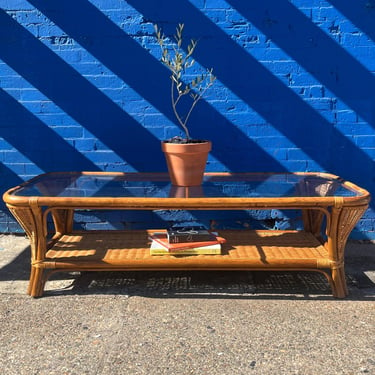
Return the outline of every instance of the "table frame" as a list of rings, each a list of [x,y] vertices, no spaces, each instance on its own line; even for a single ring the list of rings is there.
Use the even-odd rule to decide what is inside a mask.
[[[34,297],[42,296],[46,280],[53,272],[64,271],[157,270],[302,270],[322,272],[331,284],[333,297],[344,298],[348,293],[345,279],[344,262],[344,251],[348,236],[368,207],[370,195],[367,191],[350,182],[340,181],[347,187],[357,192],[359,196],[343,197],[334,196],[316,197],[301,197],[255,198],[247,197],[235,198],[227,197],[215,198],[189,197],[189,187],[182,188],[183,197],[169,198],[109,197],[81,197],[19,196],[14,193],[26,183],[9,190],[2,196],[8,208],[26,232],[31,244],[31,269],[29,285],[27,293]],[[171,256],[153,257],[144,255],[149,249],[143,244],[143,259],[129,257],[126,245],[117,250],[126,255],[114,261],[103,258],[74,258],[66,259],[52,256],[55,245],[70,239],[69,235],[80,235],[81,239],[90,235],[97,241],[101,237],[110,243],[110,232],[97,232],[77,233],[73,232],[73,221],[74,211],[79,209],[101,210],[105,209],[136,210],[182,209],[191,210],[238,210],[261,209],[297,209],[302,211],[304,228],[303,235],[308,234],[311,239],[311,250],[323,249],[327,254],[311,259],[298,259],[291,256],[276,256],[268,262],[267,255],[247,256],[234,260],[229,257],[221,255],[176,257]],[[143,243],[147,240],[147,231],[131,232],[122,232],[124,242],[131,235]],[[47,231],[47,217],[50,213],[56,230],[51,240]],[[297,237],[302,232],[292,231],[275,231],[261,234],[269,236],[284,234]],[[220,235],[235,243],[237,236],[231,232],[220,231]],[[294,173],[304,175],[316,175],[336,179],[340,177],[323,173]],[[253,243],[259,253],[270,250],[261,244]],[[116,173],[96,172],[79,172],[83,174],[116,175]],[[226,176],[230,173],[208,173],[205,175]],[[325,235],[322,235],[322,224],[326,217]],[[258,232],[253,240],[262,236]],[[117,173],[122,176],[127,174]]]

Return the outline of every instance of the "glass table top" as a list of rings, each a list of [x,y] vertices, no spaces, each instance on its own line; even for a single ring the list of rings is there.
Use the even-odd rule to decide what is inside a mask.
[[[194,187],[178,187],[171,185],[167,174],[148,173],[120,173],[76,173],[50,173],[38,176],[12,191],[12,195],[22,197],[111,197],[174,198],[201,197],[205,198],[226,197],[238,198],[243,197],[328,197],[332,196],[339,197],[354,197],[363,195],[362,190],[351,184],[346,183],[338,177],[327,174],[296,174],[282,173],[278,174],[256,173],[210,173],[205,175],[202,185]]]

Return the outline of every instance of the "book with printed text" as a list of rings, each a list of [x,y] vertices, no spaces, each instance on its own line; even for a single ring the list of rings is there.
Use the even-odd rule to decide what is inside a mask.
[[[150,247],[150,255],[171,255],[175,256],[194,255],[217,255],[221,254],[221,243],[216,243],[208,246],[204,246],[181,249],[177,251],[173,250],[170,250],[162,245],[157,241],[153,240]]]
[[[182,242],[174,243],[169,242],[167,234],[164,232],[155,232],[150,235],[150,240],[157,242],[167,250],[170,251],[175,251],[175,252],[184,250],[189,249],[202,247],[213,246],[213,245],[225,243],[227,241],[222,237],[218,236],[217,233],[211,233],[212,237],[209,241]]]
[[[191,242],[206,241],[210,241],[214,239],[214,235],[203,226],[199,225],[191,226],[174,226],[168,229],[167,230],[167,235],[169,243],[180,243]]]

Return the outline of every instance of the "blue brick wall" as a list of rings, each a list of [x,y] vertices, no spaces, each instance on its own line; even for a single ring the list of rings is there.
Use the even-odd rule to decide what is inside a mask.
[[[199,44],[194,56],[200,67],[213,67],[218,79],[191,118],[192,136],[212,139],[213,146],[206,169],[212,171],[329,171],[361,185],[375,195],[375,75],[375,0],[258,0],[252,1],[216,0],[129,0],[48,0],[0,0],[0,190],[4,190],[39,173],[56,170],[165,171],[166,167],[160,148],[160,140],[180,133],[169,105],[169,73],[159,62],[160,52],[153,34],[153,23],[159,24],[167,35],[172,35],[178,22],[186,23],[186,37],[199,38]],[[190,213],[163,212],[155,214],[139,213],[111,215],[83,213],[77,217],[77,225],[93,228],[107,226],[109,218],[114,227],[133,227],[166,220],[191,219]],[[224,225],[248,226],[256,213],[229,213],[225,216],[202,212],[200,219]],[[374,210],[372,205],[353,233],[351,237],[375,239]],[[2,204],[0,210],[0,232],[21,231]],[[264,224],[286,227],[295,217],[275,220],[275,213],[257,215]]]

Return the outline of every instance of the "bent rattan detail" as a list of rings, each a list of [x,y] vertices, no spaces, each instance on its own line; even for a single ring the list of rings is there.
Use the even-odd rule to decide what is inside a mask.
[[[343,298],[348,294],[344,269],[344,250],[348,236],[367,208],[371,194],[358,186],[327,173],[287,173],[283,174],[219,173],[206,173],[207,183],[204,187],[183,187],[179,189],[168,185],[170,180],[163,174],[90,172],[61,172],[41,175],[7,191],[3,196],[4,201],[25,231],[31,241],[31,271],[28,293],[35,297],[43,295],[44,284],[50,274],[62,270],[272,270],[314,270],[326,275],[332,287],[333,296]],[[139,231],[99,231],[73,232],[74,212],[79,209],[144,210],[172,209],[203,210],[256,210],[273,208],[282,209],[296,209],[302,212],[304,230],[300,231],[220,231],[220,235],[228,240],[222,245],[222,255],[176,256],[172,255],[154,256],[149,255],[150,243],[147,230]],[[48,242],[47,221],[51,214],[55,231],[52,242]],[[275,177],[275,182],[262,191],[262,184]],[[106,190],[107,185],[116,189],[117,195],[111,190]],[[135,194],[125,189],[133,185]],[[279,185],[283,186],[284,192],[277,193]],[[204,188],[211,189],[206,197]],[[165,185],[169,190],[167,195]]]

